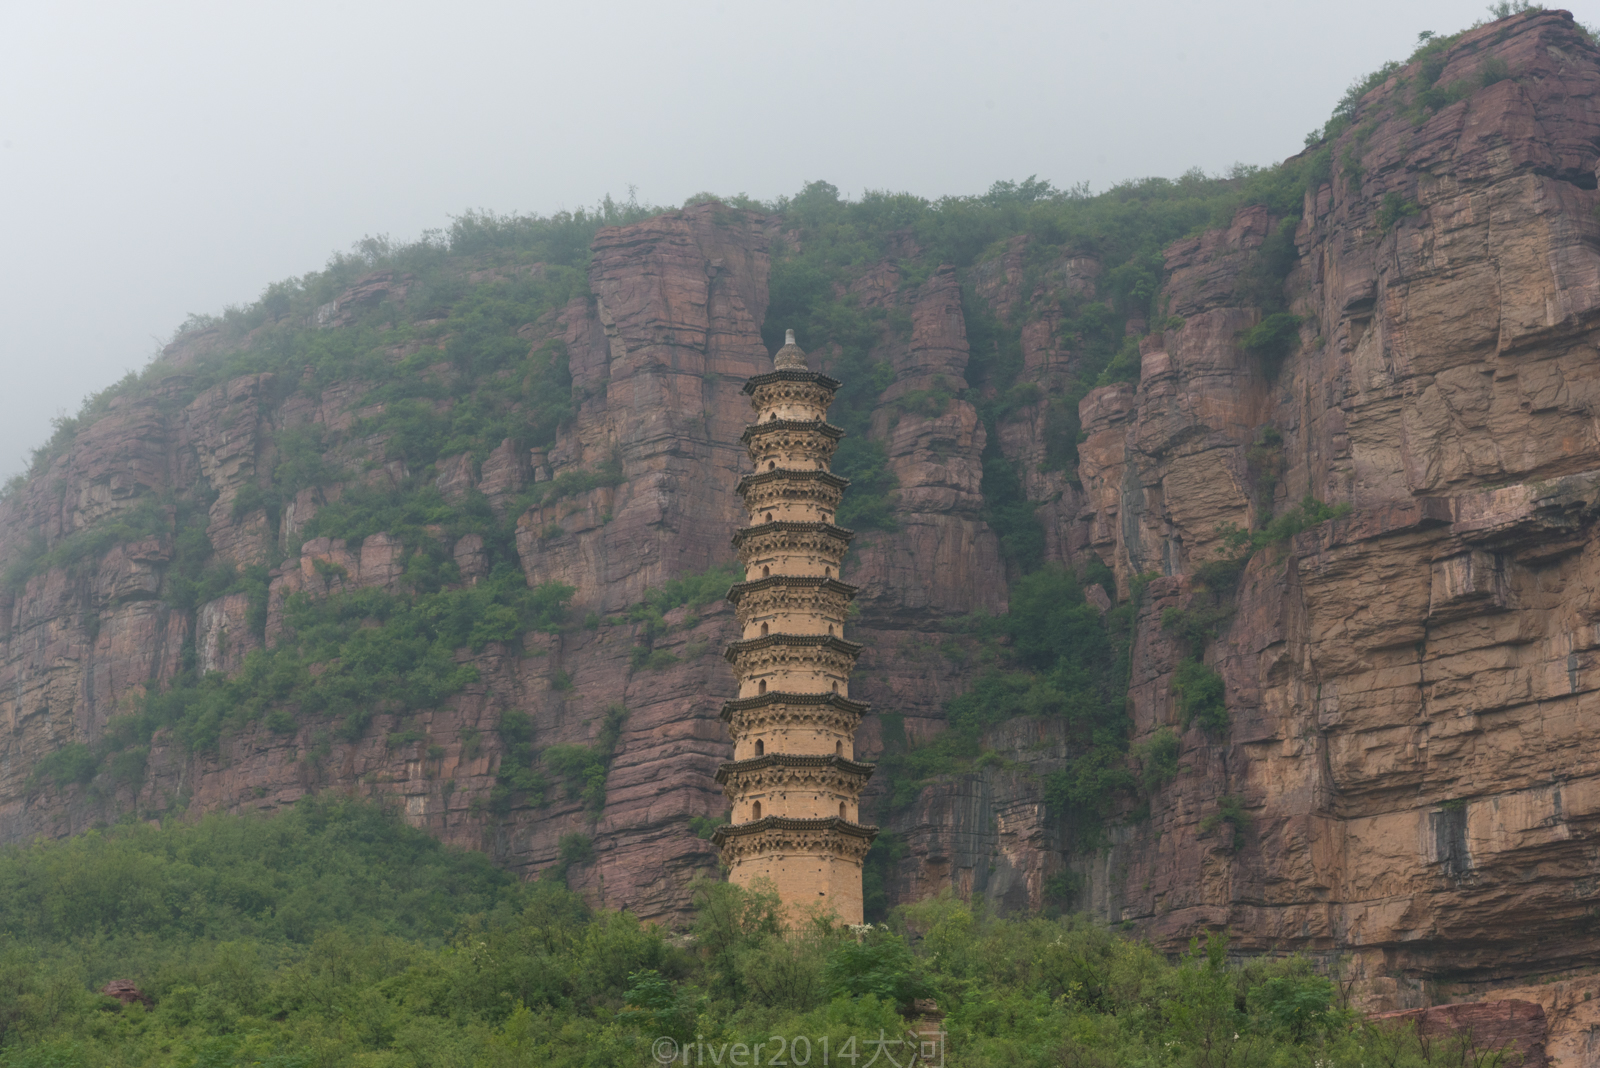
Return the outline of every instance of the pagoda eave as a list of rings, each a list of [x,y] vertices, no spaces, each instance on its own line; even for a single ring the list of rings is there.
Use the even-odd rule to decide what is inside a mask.
[[[809,768],[833,768],[864,780],[870,778],[877,765],[854,761],[836,754],[816,755],[802,755],[783,753],[771,753],[740,761],[728,762],[721,764],[714,780],[722,784],[731,776],[773,767],[804,769]]]
[[[855,537],[855,531],[849,528],[844,528],[829,522],[800,520],[775,520],[769,522],[738,528],[732,536],[732,542],[736,547],[743,541],[751,537],[774,533],[822,533],[848,544]]]
[[[805,818],[767,816],[760,820],[739,824],[725,825],[716,829],[712,838],[713,843],[720,847],[730,840],[759,835],[773,831],[807,832],[832,831],[853,838],[871,842],[881,830],[876,825],[862,825],[839,817]]]
[[[871,711],[871,704],[855,701],[833,692],[801,693],[782,691],[769,691],[768,693],[748,697],[731,699],[724,703],[720,716],[725,722],[738,712],[748,711],[774,704],[813,705],[831,705],[843,711],[864,717]]]
[[[726,647],[724,655],[730,662],[740,654],[778,647],[825,649],[843,654],[854,660],[864,648],[863,644],[850,642],[833,635],[805,635],[780,633],[732,642]]]
[[[760,387],[778,382],[795,382],[814,383],[832,391],[837,391],[843,383],[822,373],[797,369],[778,369],[773,371],[754,376],[747,380],[742,390],[747,395],[752,394]]]
[[[804,588],[821,588],[851,599],[859,592],[859,588],[830,577],[775,575],[733,584],[725,598],[736,604],[743,595],[771,588],[783,587]]]

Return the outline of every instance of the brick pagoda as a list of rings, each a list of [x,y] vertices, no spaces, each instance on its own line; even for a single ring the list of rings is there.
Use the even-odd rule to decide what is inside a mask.
[[[733,884],[747,886],[758,879],[769,879],[796,920],[813,904],[851,924],[863,919],[862,863],[878,829],[859,823],[859,799],[874,767],[854,760],[854,734],[868,707],[848,699],[849,679],[861,646],[843,638],[847,609],[858,589],[839,580],[841,562],[853,534],[832,522],[848,480],[829,472],[829,462],[844,432],[825,419],[840,382],[811,370],[791,330],[770,372],[752,377],[744,386],[757,416],[741,437],[755,468],[736,486],[751,519],[733,538],[746,578],[728,591],[743,635],[724,652],[738,679],[739,693],[721,712],[734,741],[734,760],[721,766],[717,778],[732,806],[731,822],[714,835]]]

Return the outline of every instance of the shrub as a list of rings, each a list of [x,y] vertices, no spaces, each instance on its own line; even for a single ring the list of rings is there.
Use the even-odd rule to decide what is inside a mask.
[[[728,824],[728,819],[705,816],[692,816],[689,821],[690,830],[698,838],[702,840],[710,840],[717,829]]]
[[[983,456],[981,491],[985,500],[984,519],[998,536],[1003,555],[1015,569],[1025,573],[1036,571],[1044,563],[1045,543],[1044,529],[1036,514],[1040,503],[1027,498],[1015,465],[1000,452],[997,436],[990,439]]]
[[[99,768],[100,759],[85,743],[69,742],[42,757],[29,774],[27,786],[31,791],[38,784],[48,781],[58,786],[65,786],[72,783],[86,784],[94,778]]]
[[[1101,841],[1103,823],[1111,814],[1116,797],[1135,785],[1126,765],[1127,722],[1121,697],[1127,681],[1125,613],[1104,615],[1086,601],[1075,575],[1053,564],[1019,579],[1011,586],[1011,610],[1005,617],[976,620],[971,626],[989,639],[1008,638],[1009,650],[992,649],[997,663],[978,676],[969,691],[946,702],[947,729],[921,745],[907,745],[899,717],[884,715],[884,748],[875,777],[887,783],[886,802],[892,810],[909,805],[933,777],[969,771],[986,761],[981,738],[987,729],[1019,716],[1048,717],[1064,724],[1072,751],[1068,769],[1047,778],[1045,796],[1053,814],[1065,819],[1078,844],[1089,848]]]
[[[874,929],[863,935],[859,941],[845,940],[829,954],[825,970],[825,981],[832,996],[862,997],[871,996],[907,1009],[915,998],[927,996],[928,988],[918,963],[902,937],[887,931]]]
[[[1181,749],[1180,738],[1169,728],[1164,727],[1157,730],[1148,741],[1134,751],[1140,765],[1140,785],[1147,794],[1154,793],[1176,777],[1179,770],[1178,760]]]
[[[518,793],[523,794],[526,804],[536,808],[545,804],[548,784],[544,776],[530,767],[537,757],[532,743],[533,735],[532,721],[528,714],[517,710],[506,710],[500,717],[498,729],[505,751],[496,774],[496,785],[492,790],[490,808],[501,816],[510,810]],[[472,738],[466,738],[464,748],[475,745],[477,738],[475,733]]]
[[[1245,302],[1259,307],[1267,318],[1286,311],[1284,288],[1288,276],[1298,260],[1298,249],[1295,242],[1295,234],[1300,218],[1297,203],[1294,213],[1280,220],[1253,254],[1247,267],[1241,274],[1238,286],[1239,297]]]
[[[1413,216],[1419,213],[1421,209],[1418,204],[1405,198],[1399,192],[1389,191],[1384,194],[1377,217],[1377,226],[1380,233],[1386,233],[1402,218]]]
[[[586,863],[593,859],[593,849],[592,840],[586,835],[580,832],[570,832],[562,835],[558,843],[558,857],[563,866]]]
[[[1275,377],[1282,363],[1299,345],[1299,330],[1303,321],[1302,317],[1285,312],[1278,312],[1267,316],[1259,323],[1238,335],[1241,349],[1261,360],[1269,377]]]
[[[1258,548],[1283,542],[1312,527],[1350,514],[1352,506],[1347,503],[1329,506],[1308,493],[1297,505],[1270,521],[1266,527],[1251,536],[1250,546]]]
[[[917,415],[929,419],[942,416],[951,402],[955,398],[948,382],[941,376],[936,376],[932,388],[908,391],[895,401],[895,406],[901,413]]]
[[[1209,641],[1214,637],[1219,626],[1233,617],[1235,611],[1231,604],[1209,604],[1191,603],[1190,607],[1185,609],[1170,607],[1163,610],[1160,621],[1163,630],[1172,634],[1187,645],[1191,656],[1199,656]]]
[[[1226,823],[1230,829],[1230,848],[1237,849],[1244,844],[1244,833],[1250,822],[1250,818],[1243,808],[1242,800],[1236,796],[1230,795],[1219,796],[1217,810],[1203,818],[1199,824],[1199,830],[1203,833],[1211,833]]]
[[[1060,872],[1046,880],[1043,889],[1043,898],[1059,909],[1070,908],[1077,902],[1086,884],[1085,876],[1074,870],[1068,869]]]
[[[553,771],[564,779],[569,796],[580,797],[592,813],[597,814],[603,809],[606,796],[606,778],[628,711],[623,705],[615,704],[608,708],[595,741],[591,746],[567,744],[551,746],[544,750],[541,758]]]
[[[445,590],[410,599],[369,588],[313,600],[301,593],[285,600],[286,635],[274,648],[252,651],[235,677],[181,675],[167,690],[146,696],[137,717],[146,733],[170,724],[181,742],[193,750],[212,748],[224,731],[237,729],[289,704],[302,714],[332,720],[340,737],[357,738],[378,711],[407,712],[436,706],[478,677],[473,666],[456,662],[455,651],[513,639],[528,629],[559,627],[572,588],[553,583],[529,590],[520,573],[507,569],[470,588]]]
[[[1223,679],[1217,672],[1191,656],[1181,661],[1174,674],[1171,685],[1184,729],[1196,722],[1209,734],[1220,735],[1229,727],[1229,716],[1225,701],[1225,687]]]
[[[623,996],[624,1006],[617,1018],[622,1022],[631,1025],[652,1036],[665,1036],[686,1045],[693,1039],[698,1006],[692,998],[675,984],[664,978],[654,969],[631,973],[628,977],[629,988]]]
[[[36,534],[29,538],[21,553],[6,569],[3,583],[12,590],[20,590],[30,578],[56,568],[65,569],[70,575],[79,575],[98,562],[115,546],[159,535],[171,529],[167,511],[155,497],[146,495],[127,511],[88,527],[74,531],[59,539],[54,546],[47,546],[43,537]]]

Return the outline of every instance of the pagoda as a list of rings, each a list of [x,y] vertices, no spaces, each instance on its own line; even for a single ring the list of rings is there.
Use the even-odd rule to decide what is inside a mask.
[[[874,767],[854,760],[854,735],[868,706],[848,699],[849,677],[862,647],[843,637],[847,609],[858,589],[839,580],[840,564],[854,534],[832,522],[848,480],[829,472],[830,461],[844,432],[825,419],[840,382],[810,369],[790,330],[770,372],[752,377],[744,386],[757,416],[741,436],[754,468],[736,485],[750,518],[732,537],[746,576],[729,590],[742,636],[724,651],[740,687],[721,712],[734,741],[734,761],[721,765],[717,777],[732,807],[730,822],[713,836],[733,884],[747,886],[759,879],[769,879],[796,922],[814,906],[848,924],[863,922],[862,864],[878,829],[860,823],[859,800]]]

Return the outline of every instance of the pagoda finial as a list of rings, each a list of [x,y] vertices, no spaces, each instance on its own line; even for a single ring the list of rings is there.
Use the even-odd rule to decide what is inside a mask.
[[[809,370],[809,366],[804,352],[796,343],[794,330],[788,328],[784,345],[774,357],[774,365],[776,369],[782,370],[786,369]]]

